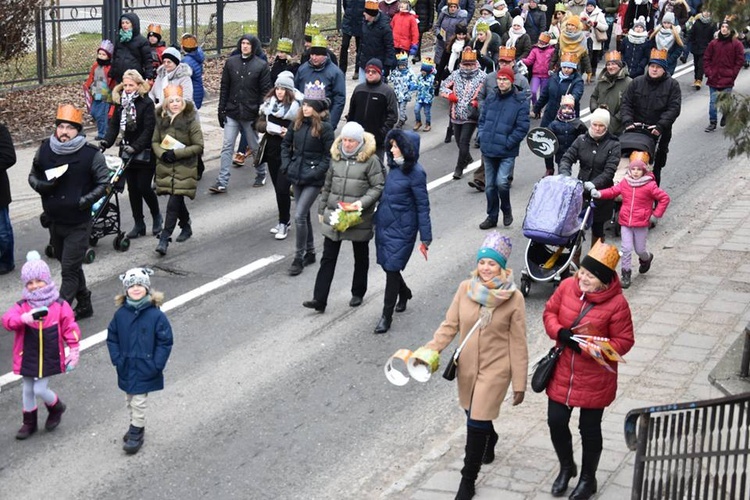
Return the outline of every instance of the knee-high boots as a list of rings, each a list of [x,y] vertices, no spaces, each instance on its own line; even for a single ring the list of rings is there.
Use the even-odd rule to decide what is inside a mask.
[[[577,485],[569,497],[570,500],[587,500],[593,496],[597,491],[596,473],[601,454],[601,450],[592,451],[584,449],[582,459],[581,476]]]
[[[560,471],[553,484],[551,490],[552,497],[560,497],[564,495],[568,488],[569,482],[571,478],[577,476],[577,467],[574,460],[573,452],[572,439],[565,439],[558,442],[553,440],[553,445],[560,464]]]
[[[467,439],[465,449],[464,466],[461,471],[462,478],[460,484],[455,500],[469,500],[473,498],[475,494],[475,483],[482,464],[491,462],[484,459],[490,459],[488,452],[492,447],[492,459],[494,459],[494,447],[493,440],[496,444],[497,438],[493,438],[494,431],[487,431],[468,426],[467,429]]]

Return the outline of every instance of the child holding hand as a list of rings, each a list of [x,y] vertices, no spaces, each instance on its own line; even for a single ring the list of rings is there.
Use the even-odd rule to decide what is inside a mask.
[[[654,255],[646,251],[646,243],[651,217],[662,218],[670,201],[668,194],[658,187],[645,162],[636,159],[630,162],[628,172],[622,181],[613,187],[599,191],[592,188],[591,193],[592,198],[612,199],[622,195],[622,204],[619,214],[619,223],[621,227],[622,250],[621,269],[622,278],[621,283],[622,288],[629,288],[631,281],[631,254],[634,249],[639,258],[639,274],[645,274],[650,268]],[[657,202],[655,209],[653,202]]]
[[[23,425],[16,435],[16,439],[24,440],[37,431],[37,397],[43,400],[49,414],[44,426],[47,431],[52,431],[58,426],[66,407],[57,394],[48,388],[49,377],[72,370],[78,364],[80,331],[70,305],[59,296],[59,292],[51,277],[50,269],[35,250],[27,253],[27,261],[22,268],[21,276],[24,287],[22,294],[23,299],[10,308],[2,317],[3,328],[16,333],[13,348],[13,373],[22,376]],[[64,351],[65,344],[70,348],[67,358]]]
[[[413,128],[414,131],[419,131],[422,126],[422,111],[424,111],[425,125],[423,131],[428,133],[431,129],[431,109],[434,96],[435,73],[436,75],[435,64],[432,59],[427,57],[422,60],[419,77],[418,75],[416,82],[416,101],[414,109],[415,117],[415,124]]]

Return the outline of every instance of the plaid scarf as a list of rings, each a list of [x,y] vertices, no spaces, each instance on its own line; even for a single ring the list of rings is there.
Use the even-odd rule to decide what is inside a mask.
[[[473,270],[467,292],[467,296],[473,301],[481,305],[479,315],[481,328],[486,327],[490,322],[494,308],[510,298],[516,289],[515,283],[512,278],[512,271],[503,269],[498,276],[488,282],[484,282],[478,275],[477,270]]]
[[[136,109],[134,103],[134,99],[139,95],[137,91],[129,93],[123,91],[121,98],[121,105],[120,128],[121,131],[134,130],[136,125]]]

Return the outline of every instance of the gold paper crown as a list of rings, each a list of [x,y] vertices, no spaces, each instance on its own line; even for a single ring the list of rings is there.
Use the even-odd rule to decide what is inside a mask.
[[[556,3],[555,6],[554,12],[566,12],[567,10],[566,4],[564,3]]]
[[[147,29],[147,33],[155,33],[161,36],[162,34],[162,29],[160,25],[156,24],[149,24]]]
[[[467,62],[476,62],[477,60],[477,53],[469,47],[466,47],[462,52],[461,57],[461,61],[462,63]]]
[[[615,246],[604,243],[600,240],[597,240],[587,255],[605,266],[614,272],[620,259],[620,255],[618,250]]]
[[[326,49],[328,46],[328,42],[326,37],[322,35],[318,34],[313,36],[312,39],[311,43],[311,47],[322,48]]]
[[[649,164],[650,159],[650,155],[647,152],[643,151],[632,151],[629,157],[629,161],[632,162],[635,160],[640,160],[647,164]]]
[[[318,24],[316,23],[306,23],[304,33],[305,36],[310,36],[310,37],[321,34],[320,33],[320,29]]]
[[[551,37],[549,33],[545,32],[542,33],[539,36],[538,42],[539,41],[546,44],[547,44],[551,41]]]
[[[401,51],[396,54],[396,57],[397,63],[402,62],[408,62],[408,53],[406,52]]]
[[[449,5],[459,5],[459,0],[447,0],[446,4]]]
[[[65,104],[58,106],[56,117],[56,121],[63,121],[83,126],[83,111],[70,104]]]
[[[257,23],[251,23],[247,25],[245,25],[243,30],[243,34],[256,35],[258,34],[258,28]]]
[[[475,30],[477,33],[482,32],[486,32],[490,30],[489,24],[484,21],[478,21],[475,25]]]
[[[369,0],[365,2],[365,4],[364,8],[367,10],[379,10],[379,2],[377,1],[369,1]]]
[[[288,38],[280,38],[277,43],[277,51],[291,54],[293,50],[293,40]]]
[[[183,88],[178,85],[169,85],[163,89],[163,93],[165,101],[169,99],[170,97],[175,96],[183,97]]]
[[[611,50],[611,51],[605,53],[605,64],[606,62],[617,61],[622,61],[622,55],[619,51],[615,50]]]
[[[661,50],[654,48],[653,50],[652,48],[650,55],[650,59],[665,60],[667,60],[668,52],[667,50]]]
[[[198,47],[197,39],[194,35],[187,33],[182,35],[181,41],[181,45],[183,49],[193,49]]]
[[[511,60],[509,61],[515,60],[516,52],[516,47],[505,47],[503,46],[499,48],[498,60]]]
[[[562,54],[561,58],[561,62],[569,62],[577,64],[579,63],[579,57],[576,53],[566,52]]]

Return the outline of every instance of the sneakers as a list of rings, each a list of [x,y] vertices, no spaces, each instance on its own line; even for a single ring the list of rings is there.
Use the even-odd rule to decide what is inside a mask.
[[[479,229],[485,230],[497,227],[497,220],[493,220],[492,218],[488,217],[479,225]]]
[[[420,130],[422,126],[422,122],[421,121],[417,121],[413,127],[413,131],[418,131]]]
[[[235,167],[243,167],[246,159],[247,158],[247,154],[239,152],[236,152],[233,156],[232,165]]]
[[[290,224],[285,224],[281,223],[277,226],[277,230],[275,234],[275,239],[280,240],[286,239],[288,235]]]
[[[426,126],[421,130],[424,132],[428,132],[432,130],[431,124],[427,123],[429,124],[424,125]]]
[[[513,222],[514,218],[513,220],[512,212],[508,212],[503,214],[503,225],[506,227],[510,226]]]
[[[717,127],[717,123],[715,121],[711,121],[708,126],[703,130],[708,133],[713,132],[715,131]]]
[[[266,175],[264,174],[257,174],[255,180],[253,184],[253,187],[262,187],[265,185],[266,181]]]
[[[696,90],[700,90],[702,86],[702,80],[695,80],[693,84],[693,88]]]
[[[222,185],[217,182],[209,188],[209,192],[213,194],[223,194],[227,192],[227,187]]]
[[[639,272],[640,274],[644,274],[648,272],[651,266],[652,262],[654,258],[654,254],[650,254],[650,257],[646,260],[641,260],[639,257]]]
[[[280,226],[284,225],[282,223],[278,223],[278,224],[270,229],[270,233],[272,234],[276,234],[279,232]]]

